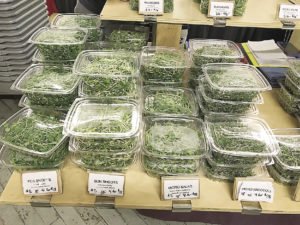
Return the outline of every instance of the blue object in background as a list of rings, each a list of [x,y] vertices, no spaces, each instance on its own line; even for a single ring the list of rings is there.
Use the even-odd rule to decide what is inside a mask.
[[[287,68],[279,67],[259,67],[259,69],[263,74],[269,82],[273,88],[279,88],[279,86],[278,81],[284,79],[285,79],[285,75]]]

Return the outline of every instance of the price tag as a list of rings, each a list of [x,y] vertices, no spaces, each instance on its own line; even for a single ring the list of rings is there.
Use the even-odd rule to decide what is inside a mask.
[[[59,173],[59,171],[40,171],[36,172],[23,172],[22,175],[22,182],[23,192],[25,195],[29,195],[33,196],[38,195],[45,195],[61,193],[61,177]]]
[[[162,177],[161,180],[162,185],[161,186],[161,198],[164,200],[169,200],[190,199],[199,198],[200,196],[200,181],[198,177],[176,177],[178,178],[172,177]]]
[[[125,178],[124,174],[106,174],[102,173],[90,172],[89,174],[88,185],[88,189],[89,193],[94,195],[101,196],[123,196],[124,194],[124,188]]]
[[[164,12],[164,0],[139,0],[139,14],[148,15],[162,15]]]
[[[295,20],[300,19],[300,5],[285,4],[281,4],[280,6],[279,13],[279,19],[290,20]]]
[[[215,0],[217,1],[210,1],[209,10],[209,14],[207,14],[211,17],[219,17],[228,18],[233,16],[234,6],[234,2],[232,1],[221,1]]]
[[[240,181],[237,184],[238,201],[244,201],[263,202],[273,202],[274,194],[274,190],[273,183],[269,181]]]

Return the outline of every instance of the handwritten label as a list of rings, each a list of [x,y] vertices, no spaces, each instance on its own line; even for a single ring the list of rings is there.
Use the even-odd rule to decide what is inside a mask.
[[[274,194],[274,190],[273,183],[269,181],[239,181],[237,186],[238,192],[238,200],[241,201],[246,201],[265,202],[273,202]]]
[[[148,15],[162,15],[164,11],[164,1],[162,0],[139,0],[139,14]]]
[[[279,15],[279,19],[292,20],[300,19],[300,5],[285,4],[281,4],[280,6]]]
[[[92,173],[89,173],[88,186],[88,190],[90,194],[101,196],[123,196],[124,194],[124,190],[125,176],[122,174],[116,175],[118,174],[112,174],[94,173],[90,172]]]
[[[23,193],[26,195],[45,195],[49,194],[58,193],[59,192],[59,188],[58,175],[57,171],[40,171],[38,172],[26,172],[22,173],[22,179]]]
[[[210,1],[209,14],[209,16],[214,17],[227,17],[225,18],[231,17],[233,16],[234,6],[234,2],[226,1]]]
[[[162,192],[163,190],[162,198],[166,200],[177,199],[186,199],[199,198],[200,194],[200,182],[199,178],[181,179],[170,179],[162,178]]]

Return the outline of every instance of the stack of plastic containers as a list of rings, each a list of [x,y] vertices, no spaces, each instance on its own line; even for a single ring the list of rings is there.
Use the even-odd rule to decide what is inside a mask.
[[[207,138],[209,145],[207,154],[202,166],[207,176],[214,179],[228,180],[232,180],[236,177],[261,176],[267,175],[264,165],[270,161],[268,158],[277,154],[278,150],[274,137],[266,122],[260,119],[252,117],[240,117],[226,116],[218,117],[215,116],[206,118]]]
[[[79,97],[92,97],[106,99],[110,99],[114,98],[121,99],[138,99],[140,95],[140,80],[138,68],[138,59],[136,54],[129,54],[128,52],[116,51],[83,51],[78,56],[74,65],[74,74],[78,75],[83,79],[79,89]]]
[[[300,128],[285,128],[287,129],[281,128],[283,129],[276,129],[272,130],[278,144],[279,149],[279,153],[273,157],[274,165],[268,166],[268,170],[271,176],[278,182],[286,184],[297,184],[299,180],[300,176]]]
[[[254,67],[248,64],[218,63],[213,63],[202,66],[204,77],[199,80],[199,87],[196,88],[196,93],[201,111],[204,115],[217,114],[256,114],[259,112],[254,104],[263,104],[263,99],[260,93],[263,91],[271,90],[271,86],[262,74]]]
[[[210,39],[191,39],[189,42],[190,59],[192,63],[191,68],[191,78],[195,80],[198,79],[199,75],[203,74],[202,70],[202,66],[208,63],[238,63],[244,58],[243,54],[241,50],[234,42],[226,40]]]
[[[157,176],[176,175],[188,175],[197,174],[201,157],[204,155],[207,147],[202,121],[200,119],[189,117],[145,117],[143,156],[143,164],[144,168],[149,175]]]
[[[58,168],[63,162],[65,157],[68,152],[68,138],[62,134],[63,128],[64,114],[57,112],[51,116],[35,112],[28,108],[24,108],[11,117],[0,126],[0,142],[4,144],[0,152],[1,160],[4,165],[20,170],[47,169]]]
[[[64,127],[64,133],[71,137],[69,146],[69,150],[73,153],[71,159],[78,165],[86,169],[110,172],[112,171],[119,172],[124,172],[131,164],[134,161],[136,152],[140,149],[140,111],[137,102],[116,101],[115,103],[104,103],[100,100],[94,99],[82,99],[78,98],[73,104],[67,115]]]
[[[289,67],[286,74],[286,77],[285,81],[283,81],[279,82],[280,86],[280,89],[278,93],[278,98],[279,102],[281,105],[288,113],[295,114],[299,113],[300,97],[300,60],[298,59],[290,59],[289,62]]]
[[[27,42],[28,38],[39,28],[48,24],[48,18],[45,4],[43,0],[29,1],[31,0],[21,0],[17,1],[11,0],[2,0],[0,3],[0,90],[1,94],[11,94],[9,88],[11,84],[30,64],[35,50],[35,46]]]

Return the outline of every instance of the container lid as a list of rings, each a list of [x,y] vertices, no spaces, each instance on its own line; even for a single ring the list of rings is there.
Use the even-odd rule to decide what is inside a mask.
[[[51,26],[55,27],[64,28],[85,28],[89,29],[92,28],[97,28],[101,25],[101,21],[98,15],[94,14],[78,14],[74,13],[72,14],[57,14],[51,23]]]
[[[180,50],[175,48],[165,47],[150,46],[146,46],[142,49],[140,61],[141,59],[141,65],[152,67],[163,68],[184,68],[188,67],[188,60],[186,55],[183,50]]]
[[[269,127],[264,120],[258,118],[247,116],[242,116],[237,118],[236,116],[223,116],[218,118],[214,117],[206,117],[207,136],[211,146],[214,151],[224,154],[236,156],[248,156],[250,157],[255,156],[262,157],[273,156],[278,153],[278,148],[275,140],[271,131]]]
[[[56,114],[51,114],[51,117],[44,114],[34,113],[32,109],[27,108],[23,108],[16,113],[3,123],[0,127],[0,142],[15,150],[42,157],[47,157],[53,153],[57,148],[61,147],[62,143],[66,141],[67,138],[62,134],[64,115],[63,113],[56,112]]]
[[[75,100],[68,113],[64,126],[64,133],[70,136],[90,138],[123,138],[130,137],[136,134],[139,130],[140,118],[140,114],[138,109],[138,105],[134,102],[126,102],[122,103],[120,102],[108,104],[96,99],[86,99],[80,98]]]
[[[76,28],[78,29],[61,29],[55,28],[43,27],[38,30],[30,37],[29,41],[30,43],[48,45],[67,45],[84,44],[86,40],[87,36],[87,30]]]
[[[235,63],[237,64],[225,63],[213,63],[211,64],[207,64],[202,67],[205,76],[209,84],[218,89],[228,91],[263,91],[272,90],[271,86],[267,80],[262,74],[259,70],[252,66],[247,64],[241,64]]]
[[[293,71],[296,76],[300,78],[300,59],[288,59],[289,66],[292,71]]]
[[[213,111],[209,109],[208,110],[207,103],[199,90],[199,88],[196,88],[195,92],[196,94],[196,98],[200,109],[202,113],[203,113],[206,115],[226,115],[230,114],[228,112],[220,111]],[[259,114],[259,111],[255,104],[249,104],[249,108],[247,111],[240,113],[233,113],[236,115],[245,115],[249,114],[251,115],[255,115]],[[224,104],[226,104],[225,101],[224,102],[223,100]],[[222,110],[222,108],[219,109]],[[233,106],[235,106],[234,104]]]
[[[33,64],[25,70],[21,76],[15,81],[11,88],[13,90],[17,90],[28,93],[35,93],[56,94],[69,94],[73,92],[77,87],[80,81],[78,76],[72,74],[72,68],[60,65],[51,65]]]
[[[170,158],[179,159],[199,159],[205,152],[207,147],[203,128],[203,124],[201,120],[196,118],[156,117],[147,117],[146,120],[144,147],[144,151],[147,155],[159,157],[163,157],[167,156]]]
[[[196,101],[196,97],[191,89],[183,88],[154,87],[146,86],[144,89],[144,113],[155,115],[182,115],[193,116],[198,117],[198,106]]]
[[[116,77],[120,77],[137,76],[137,59],[136,54],[134,54],[122,51],[93,51],[87,50],[89,51],[83,51],[78,55],[76,60],[74,64],[73,71],[76,74],[83,76],[91,76]]]
[[[242,52],[240,49],[234,42],[226,40],[210,39],[191,39],[189,40],[189,44],[191,51],[193,55],[195,51],[200,52],[200,55],[204,57],[215,58],[223,58],[240,59],[244,57]]]
[[[281,167],[283,167],[283,169],[300,171],[300,128],[280,128],[276,129],[273,129],[272,131],[275,137],[279,147],[279,152],[275,157],[275,162],[280,163]]]

